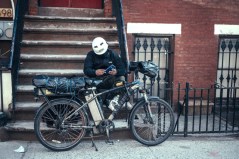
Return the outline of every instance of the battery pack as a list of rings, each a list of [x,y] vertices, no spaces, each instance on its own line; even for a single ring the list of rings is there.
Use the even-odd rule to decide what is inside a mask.
[[[100,105],[97,99],[97,98],[93,100],[89,103],[88,104],[92,117],[96,126],[100,124],[99,123],[104,119],[103,113],[100,107]],[[91,100],[90,99],[94,98],[93,97],[93,94],[88,94],[84,96],[86,97],[85,98],[87,102]]]

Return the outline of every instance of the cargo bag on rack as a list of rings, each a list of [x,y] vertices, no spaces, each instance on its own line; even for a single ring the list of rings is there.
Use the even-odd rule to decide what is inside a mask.
[[[79,90],[85,87],[85,78],[83,77],[74,77],[70,78],[64,77],[52,77],[45,75],[36,75],[32,80],[32,84],[37,87],[41,87],[45,88],[53,93],[57,94],[66,93],[71,93]]]

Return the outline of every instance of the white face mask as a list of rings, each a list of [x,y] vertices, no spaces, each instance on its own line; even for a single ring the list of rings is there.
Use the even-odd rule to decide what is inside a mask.
[[[100,37],[98,37],[94,39],[92,43],[92,48],[97,55],[101,55],[105,53],[107,51],[108,47],[108,45],[104,39]]]

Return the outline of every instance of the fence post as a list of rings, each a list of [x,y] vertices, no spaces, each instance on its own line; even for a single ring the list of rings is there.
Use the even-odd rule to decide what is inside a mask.
[[[187,136],[188,131],[187,133],[188,130],[188,109],[189,95],[189,91],[190,87],[189,89],[189,84],[190,83],[186,82],[185,97],[185,110],[184,114],[185,112],[184,125],[184,137],[188,137]]]
[[[0,112],[4,111],[3,110],[3,95],[2,82],[2,70],[0,70],[0,106],[1,104],[0,108]]]

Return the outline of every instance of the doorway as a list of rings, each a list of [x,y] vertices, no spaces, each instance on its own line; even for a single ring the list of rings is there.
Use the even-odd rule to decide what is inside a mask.
[[[39,6],[44,7],[60,7],[77,8],[87,8],[102,9],[103,7],[103,1],[101,0],[59,0],[61,1],[57,0],[40,0],[39,3],[40,3]]]

